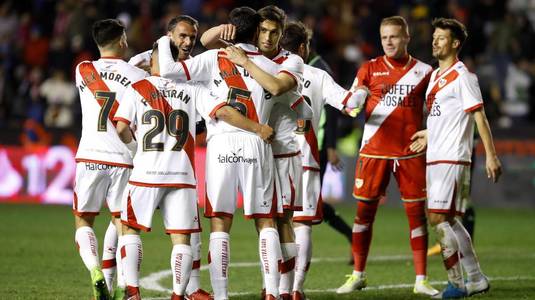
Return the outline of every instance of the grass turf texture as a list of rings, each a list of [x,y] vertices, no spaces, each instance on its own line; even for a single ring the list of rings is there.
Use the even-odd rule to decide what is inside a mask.
[[[1,204],[0,212],[0,299],[91,299],[90,277],[77,252],[74,241],[73,217],[69,207],[62,206],[11,205]],[[414,276],[408,239],[408,226],[402,209],[380,207],[374,227],[374,233],[367,270],[369,286],[373,288],[346,295],[336,295],[332,290],[341,285],[353,268],[346,263],[349,257],[349,243],[325,224],[314,227],[313,236],[314,252],[312,257],[321,260],[312,264],[305,286],[305,290],[315,290],[306,295],[311,299],[424,299],[428,297],[412,295]],[[477,296],[478,299],[535,299],[535,236],[533,232],[535,221],[535,210],[478,209],[475,240],[476,248],[483,270],[491,279],[492,290],[488,294]],[[153,232],[142,234],[144,253],[141,278],[152,273],[169,269],[170,239],[164,234],[160,214],[154,216]],[[247,221],[237,214],[231,233],[231,263],[258,261],[257,238],[252,221]],[[230,267],[230,292],[240,294],[230,298],[237,299],[257,299],[261,288],[261,279],[259,267]],[[439,256],[434,256],[428,260],[428,274],[430,281],[446,281],[446,274]],[[103,236],[109,220],[108,214],[103,213],[97,218],[95,226],[101,254]],[[202,264],[206,265],[209,224],[203,218],[203,249]],[[354,212],[354,205],[341,205],[336,207],[346,221],[352,221]],[[169,299],[168,293],[142,289],[142,297],[156,299]],[[201,271],[202,284],[205,289],[210,289],[208,271]],[[410,287],[379,289],[375,287],[409,283]],[[162,286],[171,289],[171,276],[159,280]],[[430,235],[430,245],[434,243],[434,236]],[[435,284],[435,288],[443,288],[444,284]]]

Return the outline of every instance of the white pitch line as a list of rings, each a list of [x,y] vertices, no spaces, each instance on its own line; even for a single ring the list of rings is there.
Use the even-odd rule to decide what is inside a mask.
[[[372,290],[379,290],[398,289],[409,288],[413,287],[414,283],[407,283],[403,284],[383,285],[376,286],[372,286],[364,288],[363,291]],[[535,277],[527,276],[516,276],[512,277],[489,277],[490,281],[505,281],[528,280],[535,280]],[[328,292],[335,293],[337,289],[333,288],[334,289],[306,289],[306,294],[324,293]],[[229,293],[229,296],[242,296],[257,295],[259,292],[236,292],[232,293]],[[443,285],[447,284],[447,281],[431,281],[430,284],[435,285]],[[158,297],[156,298],[143,298],[149,300],[164,300],[170,297]],[[173,292],[169,289],[169,293]]]
[[[172,275],[172,270],[163,270],[158,272],[152,273],[147,276],[140,279],[140,285],[144,288],[150,290],[161,292],[167,292],[171,294],[172,290],[164,287],[158,282],[164,278]],[[374,256],[369,258],[368,261],[391,261],[408,260],[412,259],[412,256],[404,255],[392,255],[390,256]],[[238,262],[236,263],[231,263],[229,268],[241,268],[256,267],[260,265],[260,262]],[[338,262],[345,261],[345,258],[340,258],[329,257],[325,258],[313,258],[311,263],[320,262]],[[201,271],[208,270],[208,265],[202,265],[200,269]]]

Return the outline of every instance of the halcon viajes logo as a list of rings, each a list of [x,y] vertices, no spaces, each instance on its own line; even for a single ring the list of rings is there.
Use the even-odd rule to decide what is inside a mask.
[[[241,148],[236,151],[231,151],[230,150],[231,154],[219,154],[218,157],[218,162],[222,164],[243,163],[253,164],[257,163],[258,159],[256,158],[249,157],[245,157],[241,154],[240,153],[242,149]]]

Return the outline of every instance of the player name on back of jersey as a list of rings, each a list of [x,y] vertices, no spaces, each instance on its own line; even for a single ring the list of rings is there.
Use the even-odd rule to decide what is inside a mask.
[[[102,71],[98,73],[103,81],[104,80],[114,81],[126,87],[130,85],[132,82],[129,78],[122,74],[116,72],[110,71],[112,72],[106,71]],[[88,82],[89,81],[93,79],[88,78],[83,78],[82,83],[79,87],[79,88],[82,93],[87,86]]]

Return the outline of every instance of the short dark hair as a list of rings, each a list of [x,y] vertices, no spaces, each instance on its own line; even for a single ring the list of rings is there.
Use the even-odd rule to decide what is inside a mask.
[[[257,11],[260,17],[260,22],[266,21],[267,20],[275,22],[280,26],[281,30],[283,30],[284,32],[286,21],[286,15],[284,11],[280,8],[274,5],[270,5],[264,7]]]
[[[92,35],[95,42],[99,47],[105,47],[121,38],[121,37],[125,32],[125,27],[120,20],[113,19],[104,19],[95,22],[92,27]]]
[[[306,44],[310,41],[311,33],[302,22],[298,21],[294,21],[287,24],[280,42],[280,45],[285,49],[293,53],[297,53],[300,45],[302,44]]]
[[[171,41],[170,42],[170,48],[173,60],[176,61],[178,58],[179,54],[179,50],[177,46]],[[158,52],[158,43],[157,41],[153,43],[152,52],[152,53],[157,52]]]
[[[246,6],[242,6],[244,7],[239,7],[232,10],[229,15],[229,22],[236,27],[235,39],[233,40],[237,43],[243,42],[245,43],[254,41],[256,35],[259,22],[260,19],[258,15],[255,10]]]
[[[449,18],[437,18],[432,21],[432,25],[434,29],[439,28],[444,30],[448,29],[450,32],[453,39],[459,39],[460,45],[457,51],[460,51],[464,43],[468,37],[468,33],[465,25],[455,19]]]
[[[199,24],[197,20],[192,17],[188,15],[180,15],[171,19],[168,23],[167,27],[167,31],[170,32],[174,30],[176,26],[179,22],[185,22],[197,28],[199,27]]]

